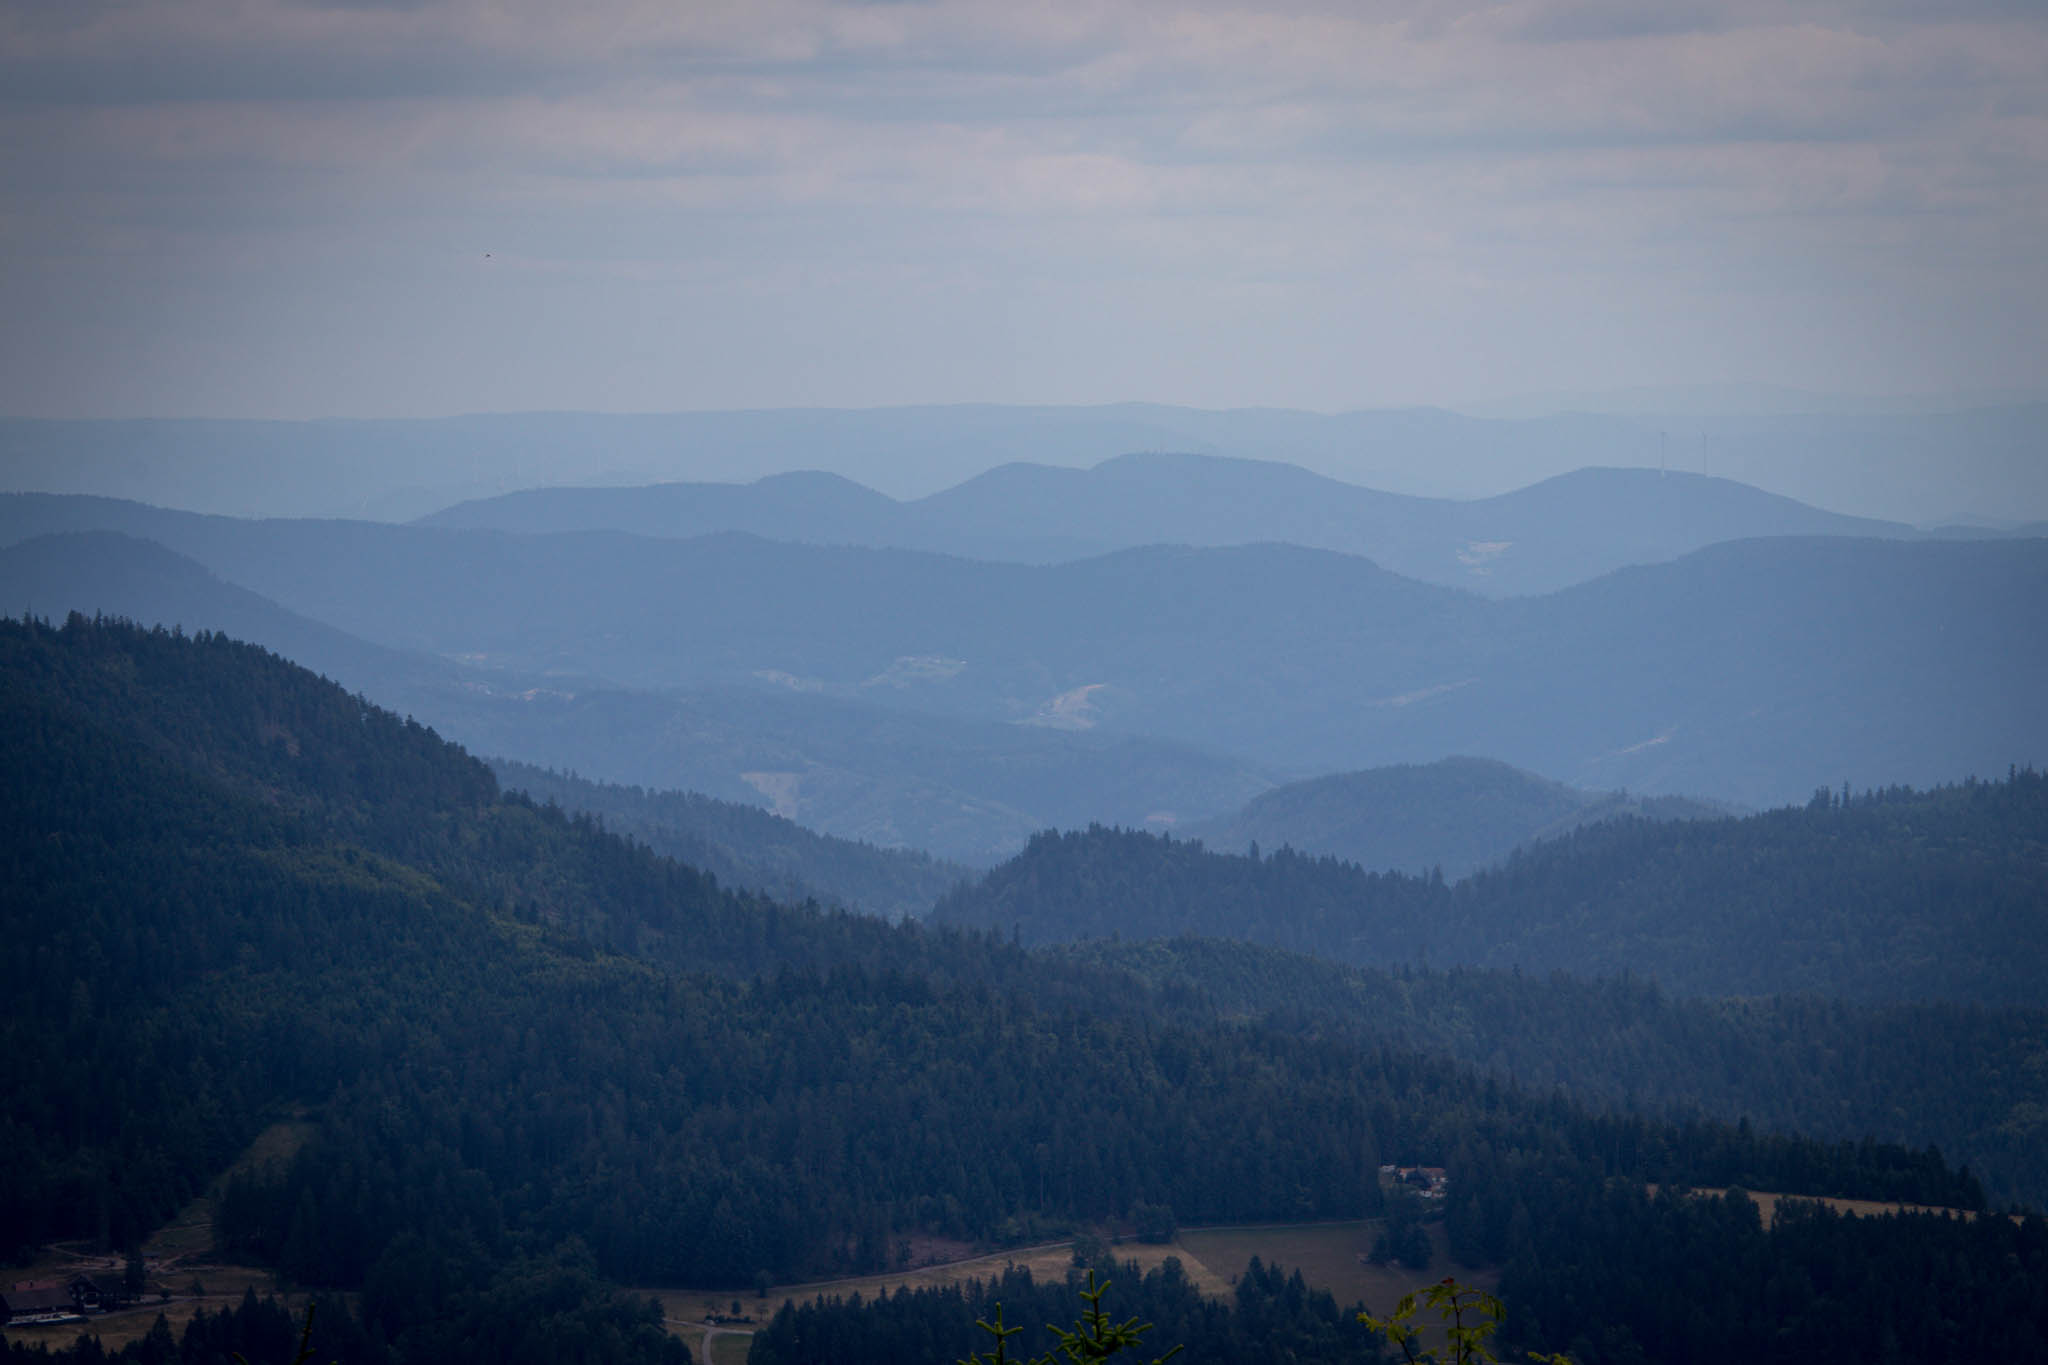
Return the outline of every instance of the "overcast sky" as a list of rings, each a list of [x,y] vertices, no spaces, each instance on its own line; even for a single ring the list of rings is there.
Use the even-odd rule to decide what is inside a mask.
[[[967,401],[1355,407],[1478,400],[1531,392],[1760,381],[1854,394],[2048,387],[2048,6],[2038,0],[1865,3],[1611,0],[1385,4],[889,3],[483,0],[0,0],[0,412],[27,415],[369,416],[542,409],[638,410]]]

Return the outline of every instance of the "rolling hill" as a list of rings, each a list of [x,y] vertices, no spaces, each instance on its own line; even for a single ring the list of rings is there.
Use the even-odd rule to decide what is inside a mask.
[[[744,482],[791,469],[824,470],[900,497],[921,497],[1010,462],[1084,468],[1129,452],[1178,451],[1291,463],[1352,484],[1434,497],[1481,498],[1588,466],[1706,468],[1715,474],[1845,513],[1923,524],[1973,516],[2008,521],[2048,517],[2048,476],[2037,457],[2048,409],[2038,402],[1935,412],[1843,413],[1780,411],[1716,415],[1556,412],[1507,420],[1418,407],[1328,414],[1265,408],[1219,411],[1135,403],[1091,407],[953,406],[649,414],[521,413],[418,419],[305,421],[0,419],[0,489],[99,494],[235,515],[406,518],[516,488],[563,484],[644,485],[681,480]]]
[[[273,603],[156,544],[117,533],[73,532],[0,548],[0,601],[9,614],[107,613],[151,624],[223,631],[264,645],[396,710],[422,718],[481,752],[658,792],[686,789],[728,802],[764,805],[827,834],[883,847],[906,847],[985,866],[1011,854],[1037,829],[1102,820],[1139,824],[1163,813],[1207,814],[1229,810],[1272,783],[1257,766],[1137,735],[980,721],[777,687],[636,691],[374,645]],[[736,884],[792,893],[782,852],[772,851]],[[813,890],[830,900],[871,905],[872,882],[841,883],[814,869]]]
[[[1363,489],[1284,464],[1200,455],[1124,455],[1087,469],[1008,464],[916,501],[896,502],[828,474],[780,475],[750,485],[678,484],[636,488],[533,489],[451,507],[419,520],[422,526],[538,533],[611,530],[678,539],[729,530],[809,543],[912,549],[987,560],[1053,563],[1154,544],[1213,547],[1277,542],[1362,556],[1406,577],[1501,596],[1550,591],[1630,564],[1665,561],[1718,541],[1779,535],[1917,536],[1908,525],[1841,516],[1722,479],[1630,469],[1585,469],[1499,496],[1470,501],[1412,497]]]
[[[1373,870],[1392,869],[1422,876],[1436,869],[1454,880],[1503,858],[1521,845],[1602,820],[1628,815],[1652,819],[1687,819],[1730,815],[1728,808],[1683,797],[1638,797],[1625,792],[1595,792],[1569,787],[1488,759],[1457,757],[1423,765],[1399,765],[1290,783],[1257,796],[1235,815],[1180,825],[1175,833],[1234,852],[1256,845],[1332,856]]]
[[[660,854],[712,874],[724,885],[796,904],[821,895],[831,904],[891,918],[922,916],[940,895],[970,877],[968,868],[921,853],[823,836],[768,811],[691,792],[664,791],[590,782],[571,775],[499,758],[489,764],[503,787],[576,813],[598,817],[609,831],[644,844]]]
[[[486,767],[427,730],[245,643],[74,618],[62,628],[0,620],[0,841],[10,873],[0,912],[0,1085],[10,1097],[0,1231],[10,1255],[60,1237],[131,1246],[284,1113],[305,1131],[289,1158],[241,1167],[217,1192],[214,1229],[226,1250],[304,1286],[342,1289],[319,1309],[357,1357],[401,1365],[488,1358],[474,1343],[539,1342],[559,1358],[678,1362],[655,1310],[599,1282],[727,1287],[896,1264],[911,1234],[1016,1246],[1073,1229],[1157,1218],[1246,1223],[1359,1218],[1384,1207],[1376,1162],[1442,1162],[1451,1172],[1444,1224],[1459,1263],[1500,1265],[1539,1345],[1567,1345],[1592,1325],[1538,1329],[1571,1304],[1569,1268],[1594,1263],[1617,1349],[1689,1330],[1668,1289],[1688,1258],[1712,1251],[1716,1356],[1751,1359],[1784,1330],[1783,1313],[1743,1313],[1756,1288],[1896,1270],[1869,1306],[1866,1336],[1952,1346],[1955,1359],[2038,1354],[2038,1313],[1931,1317],[1920,1308],[1993,1280],[2038,1305],[2044,1228],[2000,1217],[1834,1220],[1796,1209],[1767,1229],[1743,1199],[1689,1198],[1671,1188],[1728,1186],[1983,1208],[1982,1186],[1936,1153],[1871,1141],[1821,1142],[1715,1121],[1606,1113],[1363,1035],[1334,1015],[1255,1018],[1166,972],[1026,952],[995,939],[745,898],[563,812],[501,793]],[[1866,853],[1910,831],[1939,853],[2028,808],[2033,778],[1924,796],[1893,792],[1774,830],[1813,867],[1855,884]],[[1576,996],[1474,974],[1458,986],[1504,988],[1497,1010],[1408,1015],[1417,1028],[1495,1028],[1579,1003],[1645,1022],[1659,1005],[1629,984]],[[1904,1018],[1908,1041],[1963,1068],[2023,1064],[2039,1023],[2016,1050],[1987,1047],[1968,1019]],[[1799,1051],[1697,1012],[1642,1034],[1646,1057],[1690,1033],[1797,1075]],[[1884,1034],[1846,1010],[1818,1030],[1854,1071]],[[1300,1298],[1275,1277],[1235,1298],[1246,1332],[1271,1343],[1260,1296]],[[1793,1295],[1801,1333],[1833,1341],[1834,1309]],[[1818,1079],[1846,1099],[1870,1093],[1870,1078],[1825,1068]],[[173,1359],[165,1330],[124,1360]],[[291,1325],[280,1311],[268,1347],[288,1352]],[[1813,857],[1816,835],[1846,852],[1835,864]],[[1243,960],[1237,981],[1287,975]],[[1680,870],[1725,862],[1724,846]]]
[[[1981,1201],[1975,1185],[1937,1160],[1895,1150],[1846,1162],[1811,1143],[1586,1115],[1413,1056],[1245,1025],[1084,964],[1043,960],[993,940],[741,898],[586,821],[499,792],[487,768],[435,735],[245,643],[75,619],[60,628],[0,621],[0,751],[11,777],[0,821],[13,892],[1,902],[0,1015],[10,1033],[0,1075],[24,1118],[0,1190],[7,1249],[101,1223],[118,1243],[167,1215],[285,1106],[304,1106],[314,1130],[291,1161],[245,1173],[220,1193],[216,1229],[229,1247],[311,1284],[372,1285],[470,1243],[494,1256],[579,1236],[597,1268],[644,1283],[743,1284],[755,1274],[885,1264],[901,1231],[1022,1239],[1027,1219],[1116,1217],[1139,1199],[1218,1220],[1331,1216],[1378,1208],[1374,1143],[1405,1151],[1464,1114],[1465,1131],[1520,1145],[1540,1140],[1638,1179],[1761,1177]],[[1291,1142],[1260,1137],[1296,1114]]]
[[[246,522],[85,499],[0,498],[0,541],[58,524],[146,535],[298,613],[374,642],[578,693],[616,688],[792,698],[820,715],[850,707],[1130,743],[1138,737],[1237,761],[1263,774],[1302,775],[1479,753],[1578,786],[1700,796],[1757,807],[1802,798],[1818,784],[1930,783],[2040,760],[2048,750],[2048,642],[2035,627],[2048,596],[2048,541],[1919,542],[1791,537],[1720,543],[1667,564],[1634,567],[1543,597],[1496,601],[1403,578],[1360,558],[1295,547],[1145,548],[1060,565],[989,564],[904,551],[791,545],[731,534],[676,541],[601,532],[535,536],[339,522]],[[642,786],[698,784],[489,737],[479,747]],[[1233,808],[1262,788],[1264,779],[1204,809],[1162,803],[1115,819],[1199,818]],[[902,836],[834,826],[833,832],[890,844]]]
[[[2048,954],[2048,776],[2028,770],[1993,783],[1973,782],[1925,791],[1888,788],[1845,801],[1822,791],[1806,804],[1739,818],[1676,821],[1612,820],[1526,847],[1501,864],[1453,884],[1283,850],[1253,858],[1139,832],[1099,828],[1037,837],[1019,856],[943,899],[932,911],[934,923],[988,929],[1034,943],[1192,936],[1241,939],[1360,966],[1459,965],[1653,978],[1675,994],[1725,996],[1812,993],[1857,1000],[2034,1006]]]

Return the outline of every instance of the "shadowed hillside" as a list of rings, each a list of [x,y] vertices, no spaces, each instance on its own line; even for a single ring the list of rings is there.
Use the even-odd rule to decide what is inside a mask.
[[[1571,788],[1487,759],[1453,758],[1426,765],[1405,765],[1312,779],[1264,792],[1232,816],[1182,825],[1175,833],[1235,852],[1254,844],[1336,857],[1370,869],[1392,869],[1420,875],[1437,869],[1453,880],[1507,856],[1516,846],[1619,815],[1658,819],[1692,819],[1730,814],[1727,808],[1682,797],[1642,797],[1623,792],[1594,792]]]
[[[1922,792],[1897,787],[1848,800],[1820,791],[1809,804],[1738,819],[1602,822],[1518,851],[1505,862],[1454,884],[1284,850],[1253,857],[1209,852],[1199,844],[1108,828],[1039,836],[1022,854],[934,907],[936,923],[988,928],[1033,943],[1188,935],[1238,938],[1361,965],[1464,964],[1582,974],[1647,976],[1686,996],[1812,992],[1863,1000],[1941,999],[1957,1003],[2032,1005],[2048,961],[2048,778],[2027,769],[1996,783],[1973,782]]]
[[[2048,640],[2032,627],[2048,594],[2048,541],[1945,543],[1793,538],[1728,542],[1663,565],[1627,569],[1549,596],[1497,602],[1399,577],[1360,559],[1288,546],[1137,550],[1056,566],[986,564],[899,551],[794,546],[731,535],[672,542],[603,532],[535,537],[342,523],[235,522],[85,500],[0,499],[0,537],[47,522],[104,523],[154,538],[301,614],[376,642],[513,674],[634,688],[791,694],[1001,725],[1148,737],[1296,775],[1480,753],[1576,785],[1766,805],[1800,798],[1819,783],[1926,782],[2038,760],[2048,744]],[[493,740],[479,747],[640,784],[699,786]],[[1241,804],[1258,786],[1200,812],[1160,805],[1115,819],[1204,816]],[[888,843],[893,837],[833,825],[832,832]]]

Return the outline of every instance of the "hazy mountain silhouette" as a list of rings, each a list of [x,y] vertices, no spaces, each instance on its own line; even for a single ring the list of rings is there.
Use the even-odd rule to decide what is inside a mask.
[[[1082,468],[1133,451],[1184,451],[1288,462],[1361,485],[1432,496],[1485,497],[1590,465],[1701,470],[1839,511],[1923,524],[1975,516],[2007,521],[2048,517],[2048,469],[2038,457],[2048,406],[2037,403],[1924,413],[1551,414],[1507,421],[1421,407],[1327,414],[1266,408],[1215,410],[1131,403],[1086,407],[962,405],[841,410],[809,409],[661,414],[525,413],[426,419],[291,421],[0,419],[0,489],[109,495],[236,515],[412,517],[469,498],[550,484],[642,485],[688,479],[742,482],[793,469],[822,469],[902,497],[921,497],[1013,461]]]
[[[0,499],[0,525],[103,518],[140,530],[295,611],[378,643],[555,684],[566,692],[676,689],[808,708],[807,733],[860,733],[887,712],[1089,734],[1096,743],[1145,735],[1294,776],[1479,753],[1576,785],[1695,795],[1758,806],[1802,797],[1821,783],[1931,782],[2038,760],[2048,748],[2048,645],[2037,625],[2048,590],[2048,541],[1923,542],[1792,537],[1724,543],[1667,564],[1632,568],[1544,597],[1496,601],[1403,578],[1356,557],[1294,547],[1144,548],[1051,567],[982,563],[904,551],[783,545],[737,534],[669,541],[611,533],[535,536],[338,522],[245,522],[79,499]],[[551,756],[479,739],[477,747],[650,785],[699,785],[656,775],[598,770],[572,752]],[[1230,810],[1264,786],[1260,781],[1200,811],[1163,806],[1182,819]],[[892,844],[903,838],[829,826],[835,832]]]
[[[1784,535],[1918,536],[1908,525],[1840,516],[1722,479],[1635,469],[1586,469],[1504,495],[1468,502],[1404,496],[1348,485],[1288,464],[1200,455],[1125,455],[1084,470],[1029,463],[1005,465],[926,498],[901,503],[825,473],[775,476],[750,485],[676,484],[630,489],[565,488],[529,490],[451,507],[420,520],[423,526],[524,532],[617,531],[678,538],[737,530],[788,541],[928,550],[979,559],[1050,563],[1151,544],[1227,546],[1275,542],[1361,555],[1405,576],[1497,596],[1548,591],[1630,564],[1667,560],[1720,540]]]
[[[923,915],[938,897],[972,875],[966,867],[909,850],[888,848],[822,835],[759,807],[694,793],[594,782],[572,775],[502,758],[487,762],[505,791],[523,791],[535,800],[601,819],[606,829],[716,877],[721,884],[797,905],[810,898],[891,918]]]
[[[1260,794],[1234,815],[1183,825],[1178,832],[1229,852],[1242,852],[1249,844],[1334,856],[1372,870],[1393,869],[1419,875],[1435,869],[1454,879],[1502,859],[1518,846],[1621,814],[1656,819],[1692,819],[1730,814],[1725,806],[1677,796],[1648,797],[1622,792],[1589,791],[1561,784],[1491,759],[1455,757],[1423,765],[1398,765],[1304,780]]]
[[[932,911],[933,922],[1012,933],[1027,945],[1088,939],[1239,938],[1358,965],[1474,965],[1594,977],[1645,976],[1682,995],[1754,996],[1805,993],[1860,1000],[1945,1000],[1960,1005],[2037,1006],[2048,946],[2039,893],[2048,863],[2048,776],[2023,769],[1997,781],[1871,791],[1846,800],[1822,791],[1803,804],[1728,819],[1600,822],[1530,846],[1460,882],[1364,869],[1334,857],[1263,848],[1257,858],[1140,832],[1099,827],[1035,837],[1020,855],[945,897]]]
[[[685,788],[730,802],[764,804],[826,834],[983,863],[1009,855],[1038,829],[1101,820],[1137,824],[1226,812],[1273,782],[1265,769],[1186,746],[1129,734],[1080,732],[929,715],[841,698],[759,687],[646,692],[452,662],[420,652],[375,645],[282,607],[151,541],[116,533],[72,532],[0,548],[0,611],[59,619],[73,610],[195,630],[218,630],[265,646],[485,753],[661,792]],[[819,894],[871,905],[870,884],[820,878]],[[790,889],[764,874],[759,886]],[[777,868],[778,856],[755,860]]]

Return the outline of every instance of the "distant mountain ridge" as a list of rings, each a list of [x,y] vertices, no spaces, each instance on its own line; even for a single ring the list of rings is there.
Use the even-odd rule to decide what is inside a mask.
[[[656,693],[462,662],[371,643],[249,592],[156,542],[117,532],[67,532],[0,547],[0,611],[62,620],[67,612],[106,613],[150,624],[222,631],[262,645],[397,711],[412,714],[478,751],[648,789],[657,796],[684,787],[728,803],[766,804],[813,830],[890,849],[906,847],[984,865],[1010,855],[1036,830],[1103,819],[1139,824],[1158,811],[1205,814],[1229,810],[1274,780],[1255,764],[1138,736],[995,723],[759,685]],[[733,882],[780,894],[797,894],[773,856]],[[824,878],[812,890],[874,909],[872,881]],[[555,791],[563,806],[618,813],[602,793]],[[652,822],[676,833],[671,810]],[[636,836],[656,843],[656,830],[642,828]],[[734,869],[713,861],[722,878]]]
[[[1181,825],[1174,833],[1238,853],[1252,845],[1333,856],[1372,870],[1392,869],[1420,876],[1438,870],[1453,880],[1503,859],[1519,846],[1601,820],[1627,815],[1657,820],[1711,818],[1734,813],[1728,807],[1679,796],[1652,797],[1573,788],[1489,759],[1455,756],[1426,765],[1400,765],[1304,780],[1262,793],[1233,815]]]
[[[2048,405],[2023,403],[1936,413],[1559,414],[1502,420],[1422,407],[1327,413],[1267,408],[1218,410],[1123,402],[1089,407],[958,405],[847,410],[808,409],[650,414],[526,413],[423,419],[292,421],[173,420],[63,421],[0,418],[0,489],[93,494],[244,516],[340,516],[406,519],[470,498],[549,484],[643,485],[684,479],[743,482],[794,469],[822,469],[902,497],[924,496],[1012,461],[1081,468],[1132,451],[1185,451],[1292,463],[1355,484],[1432,497],[1484,497],[1587,466],[1700,470],[1847,513],[1924,524],[1949,520],[2038,521],[2048,516],[2048,468],[2038,459]]]
[[[1593,824],[1532,846],[1459,882],[1363,869],[1337,859],[1284,850],[1249,858],[1162,836],[1099,827],[1035,838],[1022,854],[941,900],[930,917],[937,924],[990,929],[1031,945],[1096,939],[1233,938],[1360,966],[1464,965],[1595,977],[1648,976],[1680,995],[1752,996],[1811,993],[1862,1001],[1944,1000],[1957,1005],[2036,1006],[2048,958],[2048,775],[2019,769],[1998,782],[1969,782],[1923,791],[1895,787],[1852,798],[1819,791],[1806,803],[1739,818],[1655,822],[1629,818]]]
[[[1931,782],[2048,759],[2048,641],[2037,628],[2048,593],[2048,540],[1903,541],[1787,537],[1716,544],[1672,563],[1632,567],[1550,595],[1496,601],[1404,578],[1357,557],[1290,546],[1150,547],[1052,566],[982,563],[909,551],[790,545],[734,534],[671,541],[604,532],[536,536],[343,522],[254,522],[191,516],[110,501],[0,496],[0,544],[69,525],[150,537],[298,613],[386,647],[427,653],[484,675],[533,679],[578,698],[605,691],[716,693],[758,713],[780,702],[818,716],[884,715],[984,727],[973,747],[1015,751],[1020,727],[1066,733],[1098,754],[1141,740],[1205,765],[1208,800],[1127,810],[1118,820],[1201,819],[1236,807],[1276,779],[1477,753],[1578,786],[1700,796],[1757,807],[1801,798],[1821,783]],[[473,734],[475,747],[643,786],[699,785]],[[828,826],[832,832],[892,845],[904,836],[866,827]],[[772,755],[735,771],[804,772]]]
[[[794,904],[823,895],[832,904],[892,918],[922,916],[939,896],[970,877],[969,869],[919,852],[884,848],[818,834],[767,810],[689,792],[662,791],[600,783],[514,761],[487,760],[502,789],[522,791],[536,800],[600,818],[609,831],[644,844],[655,852],[712,874],[724,885]]]
[[[418,520],[422,526],[535,533],[615,530],[677,539],[734,530],[785,541],[928,551],[983,559],[1052,564],[1155,543],[1214,548],[1273,542],[1360,556],[1409,578],[1501,596],[1546,592],[1631,564],[1665,561],[1720,541],[1778,535],[1838,535],[1914,539],[1920,534],[1906,524],[1841,516],[1723,479],[1636,469],[1582,469],[1500,496],[1465,502],[1378,492],[1280,463],[1193,454],[1132,454],[1081,469],[1022,463],[1005,465],[916,501],[899,502],[828,473],[778,475],[750,484],[671,484],[637,488],[539,488],[453,506]]]

